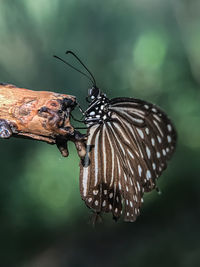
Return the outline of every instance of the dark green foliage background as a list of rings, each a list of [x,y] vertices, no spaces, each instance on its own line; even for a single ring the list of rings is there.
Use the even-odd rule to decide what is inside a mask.
[[[53,53],[61,56],[75,64],[73,58],[64,54],[67,49],[75,51],[93,72],[99,85],[109,97],[132,96],[152,102],[162,107],[175,123],[179,138],[176,152],[168,168],[159,180],[162,196],[157,195],[155,191],[147,194],[141,211],[141,215],[135,223],[113,222],[110,216],[104,216],[103,223],[93,229],[90,222],[90,212],[81,200],[79,190],[79,161],[72,143],[69,158],[62,158],[55,146],[27,140],[0,140],[1,159],[0,194],[0,266],[45,267],[82,266],[165,266],[188,267],[200,266],[199,226],[200,220],[199,211],[200,191],[199,166],[200,152],[200,5],[199,1],[173,0],[113,0],[107,1],[71,0],[67,1],[57,0],[21,0],[15,1],[8,0],[0,2],[0,81],[13,83],[18,86],[38,90],[46,90],[76,95],[81,105],[86,108],[85,96],[90,85],[86,79],[52,57]],[[78,110],[75,115],[80,116]]]

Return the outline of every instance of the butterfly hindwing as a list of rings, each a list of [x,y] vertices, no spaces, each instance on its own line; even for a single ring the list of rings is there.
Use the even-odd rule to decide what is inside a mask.
[[[141,177],[144,184],[145,191],[151,191],[155,186],[155,179],[159,177],[167,165],[167,160],[169,160],[174,151],[176,142],[176,133],[174,128],[171,122],[168,118],[166,114],[162,111],[158,107],[147,102],[131,98],[117,98],[111,100],[110,106],[109,108],[112,112],[111,118],[117,119],[118,123],[123,123],[126,127],[132,137],[133,142],[138,148],[135,156],[139,159],[139,164],[135,167],[142,168],[142,172]]]

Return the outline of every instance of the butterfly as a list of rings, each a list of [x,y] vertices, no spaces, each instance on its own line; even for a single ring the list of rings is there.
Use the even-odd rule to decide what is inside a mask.
[[[88,207],[98,214],[103,212],[112,213],[113,219],[118,220],[124,213],[124,220],[130,222],[134,222],[140,213],[140,209],[143,202],[143,196],[145,192],[149,192],[157,188],[156,183],[158,179],[167,166],[167,162],[171,157],[175,149],[177,136],[176,131],[172,123],[165,113],[160,108],[155,105],[139,99],[123,97],[110,99],[96,86],[96,82],[92,74],[77,56],[73,52],[67,51],[76,57],[91,75],[93,85],[88,94],[89,107],[83,112],[84,122],[87,128],[87,140],[85,144],[86,152],[80,163],[80,190],[81,196]]]

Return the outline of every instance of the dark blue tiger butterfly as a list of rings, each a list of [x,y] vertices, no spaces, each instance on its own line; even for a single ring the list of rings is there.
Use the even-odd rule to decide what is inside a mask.
[[[84,122],[87,128],[86,155],[81,161],[80,166],[80,188],[81,196],[88,207],[98,214],[102,212],[111,212],[115,220],[119,219],[124,211],[124,220],[132,222],[135,221],[140,212],[140,208],[142,204],[144,192],[149,192],[156,188],[156,180],[167,166],[167,162],[171,157],[174,151],[176,143],[176,132],[174,126],[167,116],[161,109],[154,105],[145,101],[137,99],[124,97],[109,99],[99,89],[92,74],[79,58],[72,51],[66,51],[76,57],[89,73],[92,79],[84,73],[93,83],[93,87],[89,91],[90,105],[84,113]]]

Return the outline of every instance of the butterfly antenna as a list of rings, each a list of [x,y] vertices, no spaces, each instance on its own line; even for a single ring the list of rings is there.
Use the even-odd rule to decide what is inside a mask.
[[[93,81],[93,84],[96,88],[96,81],[92,73],[91,72],[82,61],[75,53],[69,50],[65,52],[67,53],[65,54],[70,54],[74,56],[80,63],[87,71],[90,75]]]
[[[92,84],[96,85],[97,84],[93,82],[95,81],[92,75],[90,78],[87,74],[86,74],[75,67],[71,65],[71,64],[59,57],[55,55],[52,56],[58,59],[63,62],[70,67],[83,75],[89,79],[92,83]],[[91,78],[92,76],[92,80]]]

